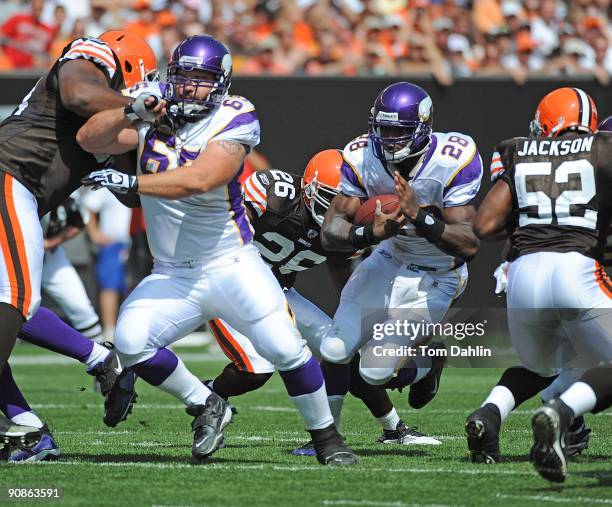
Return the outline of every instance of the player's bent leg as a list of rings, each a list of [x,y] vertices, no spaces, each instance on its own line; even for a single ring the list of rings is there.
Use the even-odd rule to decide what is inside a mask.
[[[332,318],[312,302],[297,292],[296,288],[291,288],[284,293],[295,317],[298,329],[303,339],[305,339],[310,349],[317,359],[321,359],[321,343],[332,323]]]
[[[0,448],[6,443],[6,449],[0,452],[5,454],[0,460],[6,460],[13,462],[51,460],[59,455],[59,449],[45,424],[30,407],[16,383],[8,364],[0,375],[0,410],[8,419],[0,421]],[[12,433],[12,438],[8,438],[8,433]]]
[[[208,382],[205,382],[208,387],[224,399],[244,394],[261,388],[272,376],[274,372],[264,373],[257,373],[243,370],[233,363],[229,363],[216,378]]]
[[[6,363],[14,345],[20,327],[24,320],[29,318],[37,311],[41,298],[40,292],[42,267],[44,254],[42,229],[39,221],[36,201],[33,195],[12,176],[2,171],[0,175],[0,256],[0,330],[0,373]]]

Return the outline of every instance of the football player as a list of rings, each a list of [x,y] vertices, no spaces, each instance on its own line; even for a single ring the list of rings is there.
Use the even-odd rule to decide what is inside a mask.
[[[410,385],[409,402],[413,408],[422,408],[434,397],[438,389],[444,358],[439,353],[433,358],[421,355],[411,358],[397,354],[379,365],[374,349],[425,343],[428,337],[418,333],[410,336],[392,335],[373,341],[373,326],[386,322],[392,323],[405,312],[406,319],[436,323],[440,322],[450,306],[464,292],[468,275],[466,262],[476,255],[479,243],[472,230],[472,220],[476,212],[472,202],[480,187],[483,164],[472,137],[458,132],[441,133],[432,131],[433,107],[431,97],[421,88],[408,82],[399,82],[385,88],[377,97],[371,110],[368,133],[349,142],[343,151],[342,190],[333,200],[322,225],[321,240],[324,248],[336,251],[350,251],[376,245],[372,254],[354,271],[343,290],[331,329],[321,343],[321,355],[327,361],[326,378],[329,372],[328,392],[333,414],[338,417],[350,382],[349,363],[361,347],[359,373],[367,383],[387,388],[400,388]],[[382,214],[379,200],[374,222],[364,226],[354,225],[354,217],[364,199],[383,194],[397,194],[401,203],[398,211]]]
[[[76,141],[76,133],[90,115],[110,107],[123,107],[133,102],[131,98],[122,96],[118,90],[144,79],[147,71],[153,71],[156,67],[154,54],[144,40],[135,35],[124,32],[106,32],[100,39],[82,38],[68,44],[49,72],[42,77],[9,117],[0,124],[0,186],[2,194],[0,198],[0,246],[0,329],[0,372],[4,368],[22,324],[35,313],[40,303],[40,291],[44,251],[42,230],[39,218],[60,204],[81,185],[80,179],[93,168],[104,166],[107,157],[95,157],[81,148]],[[151,113],[141,104],[135,104],[133,114],[147,117]],[[4,433],[5,421],[0,420],[0,439]],[[9,430],[13,436],[15,432],[13,423]]]
[[[244,186],[246,211],[255,230],[254,243],[284,289],[290,307],[295,317],[298,329],[314,354],[320,359],[320,343],[326,329],[331,323],[331,318],[298,292],[294,286],[298,274],[325,262],[334,285],[339,293],[350,275],[350,260],[352,252],[335,253],[324,251],[320,241],[320,228],[329,205],[340,189],[343,160],[340,150],[329,149],[318,153],[309,161],[301,178],[276,169],[256,172],[246,180]],[[214,319],[209,325],[223,351],[233,361],[208,386],[225,399],[258,389],[272,376],[274,365],[257,354],[249,340],[220,319]],[[382,426],[383,432],[378,441],[382,443],[421,444],[439,444],[440,442],[406,426],[400,418],[385,390],[365,383],[357,371],[357,363],[353,361],[350,392],[362,400]],[[310,442],[293,452],[299,455],[315,455]],[[337,419],[336,428],[340,427]]]
[[[534,444],[531,450],[530,458],[535,468],[542,477],[553,482],[564,482],[566,474],[567,459],[574,455],[572,446],[575,440],[575,427],[584,421],[583,415],[589,412],[598,413],[612,406],[612,378],[609,367],[602,367],[588,370],[564,391],[548,401],[546,405],[535,411],[532,421]],[[597,130],[605,132],[612,132],[612,116],[608,116],[599,125]],[[602,264],[610,266],[609,248],[610,244],[609,235]],[[557,379],[555,383],[562,377],[563,373]]]
[[[219,317],[251,339],[256,350],[279,369],[288,392],[301,414],[312,437],[319,461],[324,464],[339,465],[355,464],[356,459],[334,426],[327,400],[321,369],[294,325],[282,290],[252,243],[253,230],[248,220],[238,176],[246,155],[259,142],[260,128],[253,104],[243,97],[228,94],[232,71],[232,58],[226,47],[211,36],[199,35],[188,38],[177,46],[170,60],[166,84],[145,86],[152,92],[133,91],[144,104],[160,108],[158,117],[161,121],[166,98],[169,115],[160,126],[153,126],[121,108],[95,114],[79,131],[78,138],[84,149],[98,153],[120,153],[139,147],[139,175],[130,175],[111,169],[93,172],[84,182],[95,187],[106,187],[114,191],[139,194],[147,224],[147,237],[155,262],[153,273],[142,281],[122,305],[116,331],[115,344],[123,362],[146,381],[170,393],[187,405],[187,411],[193,418],[194,441],[191,454],[198,461],[205,459],[223,444],[223,430],[233,417],[229,404],[198,380],[166,346],[178,340],[208,320]]]
[[[500,461],[499,434],[501,425],[511,410],[550,385],[564,365],[564,355],[573,348],[583,362],[612,361],[612,340],[610,334],[612,298],[612,285],[599,261],[603,256],[605,240],[609,233],[612,137],[608,132],[597,132],[597,112],[593,100],[579,88],[560,88],[549,93],[539,102],[532,125],[530,138],[519,137],[500,142],[493,156],[491,174],[498,177],[479,209],[473,228],[480,238],[498,239],[509,234],[510,246],[507,293],[508,321],[511,340],[523,366],[506,370],[481,407],[469,416],[465,425],[471,461],[494,463]]]

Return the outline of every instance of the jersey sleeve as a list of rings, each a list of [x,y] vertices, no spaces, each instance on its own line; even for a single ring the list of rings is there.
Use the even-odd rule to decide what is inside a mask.
[[[243,97],[237,96],[229,96],[223,102],[220,118],[221,118],[220,125],[218,129],[211,138],[211,141],[226,140],[232,140],[240,143],[246,146],[249,151],[260,143],[260,124],[253,104]]]
[[[456,169],[447,183],[444,190],[443,199],[444,207],[450,207],[463,206],[469,204],[476,196],[480,188],[482,179],[483,169],[482,159],[476,146],[472,141],[473,146],[472,153],[468,159]]]
[[[368,195],[364,185],[362,176],[359,170],[362,164],[363,155],[350,150],[349,145],[342,151],[343,161],[341,169],[341,193],[348,196],[352,197],[367,198]],[[364,152],[360,148],[359,152]]]
[[[264,214],[267,208],[268,202],[267,196],[271,178],[267,171],[260,171],[254,173],[245,180],[244,187],[245,204],[251,211],[253,215],[259,218]]]
[[[60,62],[69,60],[84,59],[91,61],[104,71],[108,75],[109,79],[113,78],[117,70],[117,67],[114,54],[108,45],[99,39],[90,38],[86,39],[77,39],[73,41],[64,53],[59,59]]]

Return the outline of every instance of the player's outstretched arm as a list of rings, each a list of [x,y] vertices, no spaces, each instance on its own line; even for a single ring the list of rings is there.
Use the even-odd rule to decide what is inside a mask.
[[[400,208],[404,214],[415,226],[416,231],[447,254],[460,257],[470,261],[477,253],[479,245],[479,240],[473,230],[472,224],[476,213],[474,206],[470,205],[451,207],[443,209],[443,219],[441,220],[426,211],[419,205],[415,194],[410,184],[396,171],[395,176],[396,188],[400,201]]]
[[[59,70],[58,76],[60,97],[63,106],[80,116],[87,118],[100,111],[113,108],[123,107],[133,100],[124,96],[109,87],[107,78],[103,71],[90,61],[83,59],[76,59],[64,63]]]
[[[495,241],[503,239],[507,236],[508,232],[507,226],[508,220],[512,212],[512,195],[508,184],[502,180],[498,180],[487,194],[476,214],[473,226],[474,233],[481,239]]]
[[[138,176],[138,192],[141,194],[169,199],[178,199],[208,192],[216,188],[229,183],[235,176],[242,165],[247,154],[247,148],[239,142],[227,139],[210,142],[204,151],[188,166],[183,166],[171,171],[166,171],[161,173]]]
[[[133,123],[138,120],[153,122],[165,114],[166,102],[153,94],[143,93],[132,102],[122,107],[101,111],[93,115],[79,130],[76,137],[78,143],[84,150],[93,153],[113,155],[127,152],[138,146],[138,135],[137,130]]]

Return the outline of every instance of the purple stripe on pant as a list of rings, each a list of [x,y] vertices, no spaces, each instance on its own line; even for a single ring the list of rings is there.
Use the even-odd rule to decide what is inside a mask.
[[[154,356],[147,360],[132,366],[132,370],[140,377],[148,383],[154,386],[160,386],[174,371],[178,364],[178,357],[172,352],[165,348],[158,350]]]
[[[312,356],[305,364],[293,370],[279,372],[287,389],[288,394],[293,397],[312,393],[320,389],[324,382],[322,371],[318,361]]]
[[[92,351],[94,346],[94,342],[75,330],[63,321],[54,313],[51,310],[41,307],[31,319],[24,323],[19,334],[19,338],[33,344],[75,359],[83,363],[87,360]]]

